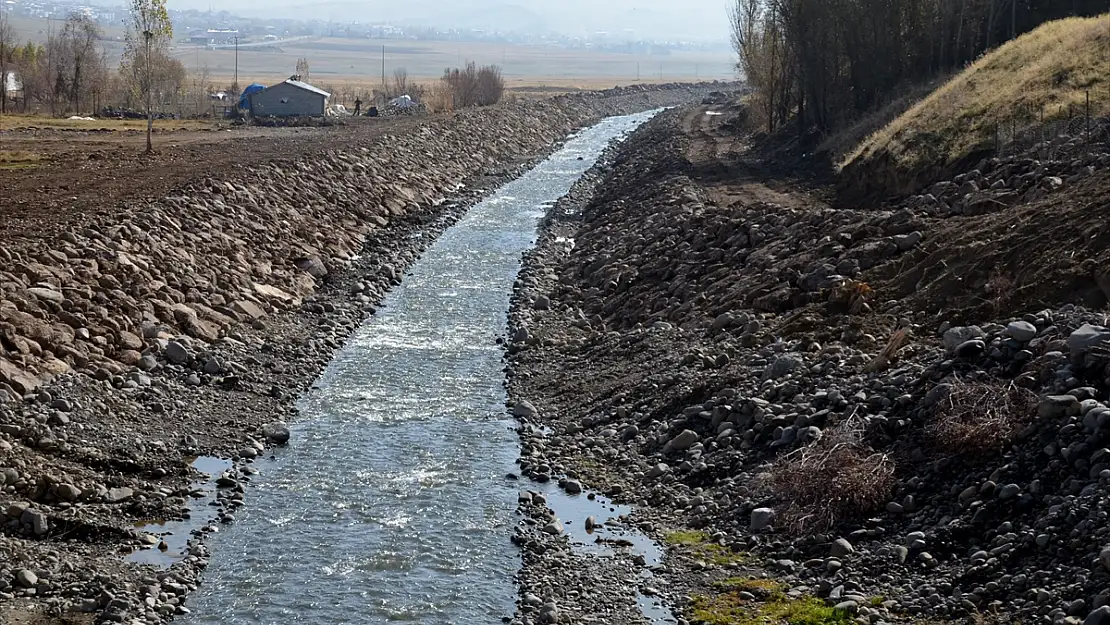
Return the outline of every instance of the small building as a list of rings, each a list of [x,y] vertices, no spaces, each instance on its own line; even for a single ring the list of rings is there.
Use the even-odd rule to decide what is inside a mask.
[[[249,95],[251,115],[255,117],[292,117],[296,116],[317,117],[325,115],[329,93],[306,83],[291,78],[281,83]]]

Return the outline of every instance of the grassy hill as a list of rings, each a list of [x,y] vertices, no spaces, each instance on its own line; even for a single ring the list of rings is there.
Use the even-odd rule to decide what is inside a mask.
[[[851,185],[889,194],[912,193],[920,186],[946,173],[953,165],[995,146],[997,131],[1004,135],[1018,123],[1026,125],[1074,114],[1083,115],[1089,91],[1093,115],[1110,114],[1110,14],[1092,18],[1074,18],[1050,22],[990,52],[861,143],[839,165]]]

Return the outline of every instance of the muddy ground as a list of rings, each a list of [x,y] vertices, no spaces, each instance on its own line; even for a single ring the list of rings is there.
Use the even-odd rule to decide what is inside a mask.
[[[192,181],[209,177],[224,177],[244,168],[277,160],[287,160],[315,152],[361,144],[390,133],[405,133],[419,122],[413,117],[348,120],[342,127],[268,128],[237,126],[209,130],[159,129],[154,135],[155,154],[145,155],[145,132],[126,130],[87,131],[66,129],[29,129],[0,131],[0,145],[4,151],[30,153],[42,159],[31,166],[0,168],[0,197],[5,198],[0,210],[0,229],[37,232],[45,228],[62,228],[78,215],[109,209],[120,202],[160,198]]]

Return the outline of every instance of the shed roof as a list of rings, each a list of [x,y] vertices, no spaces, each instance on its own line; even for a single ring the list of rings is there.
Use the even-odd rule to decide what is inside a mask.
[[[330,97],[331,94],[323,90],[301,81],[289,79],[285,81],[285,83],[326,97]]]

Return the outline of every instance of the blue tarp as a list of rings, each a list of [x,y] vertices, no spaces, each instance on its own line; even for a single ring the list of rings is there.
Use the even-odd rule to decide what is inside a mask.
[[[238,107],[241,109],[249,108],[249,96],[254,93],[264,90],[265,86],[257,83],[253,83],[244,89],[241,95]]]

